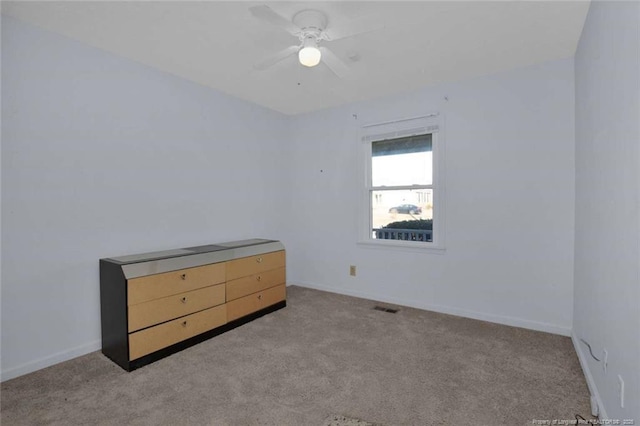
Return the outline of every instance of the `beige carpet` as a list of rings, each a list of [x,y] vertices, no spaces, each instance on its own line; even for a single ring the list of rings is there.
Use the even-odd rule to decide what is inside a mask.
[[[324,425],[343,415],[347,425],[531,425],[533,420],[574,419],[577,413],[589,419],[589,394],[570,338],[406,308],[395,314],[373,310],[374,302],[297,287],[288,287],[288,307],[129,374],[96,352],[1,384],[1,425]]]

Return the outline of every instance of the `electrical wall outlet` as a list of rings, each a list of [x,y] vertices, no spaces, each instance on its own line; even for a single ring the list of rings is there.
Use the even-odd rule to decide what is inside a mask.
[[[356,266],[354,265],[350,265],[350,269],[349,270],[350,276],[356,276]]]
[[[603,349],[602,360],[602,364],[604,373],[608,372],[607,371],[608,363],[608,351],[605,349]]]
[[[620,398],[620,407],[623,408],[624,408],[624,381],[621,375],[618,375],[618,390]]]

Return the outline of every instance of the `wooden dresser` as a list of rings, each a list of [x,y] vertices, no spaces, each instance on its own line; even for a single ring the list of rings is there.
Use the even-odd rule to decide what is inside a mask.
[[[130,371],[207,339],[286,306],[286,264],[284,247],[279,241],[255,239],[126,256],[100,259],[101,322],[102,326],[102,353],[126,370]]]

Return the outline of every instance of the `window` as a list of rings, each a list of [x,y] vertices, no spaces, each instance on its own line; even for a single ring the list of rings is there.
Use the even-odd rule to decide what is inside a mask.
[[[434,115],[366,126],[362,128],[362,136],[365,167],[365,187],[363,195],[362,223],[361,242],[382,245],[397,245],[408,247],[442,249],[444,240],[443,205],[443,181],[440,173],[443,154],[442,139],[439,130],[439,115]]]

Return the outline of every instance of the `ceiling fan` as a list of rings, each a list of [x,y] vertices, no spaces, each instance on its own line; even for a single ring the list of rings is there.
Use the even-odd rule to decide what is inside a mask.
[[[339,28],[328,26],[328,18],[323,12],[311,9],[303,10],[295,14],[291,21],[277,13],[265,4],[249,8],[253,16],[268,22],[283,29],[299,39],[299,44],[290,46],[274,55],[268,59],[255,65],[254,68],[258,70],[264,70],[297,53],[300,64],[309,67],[314,67],[322,61],[330,70],[340,78],[346,78],[349,74],[349,67],[330,50],[324,46],[319,46],[320,43],[325,41],[329,42],[349,37],[381,28],[381,26],[367,20],[358,20],[352,22],[351,28]]]

